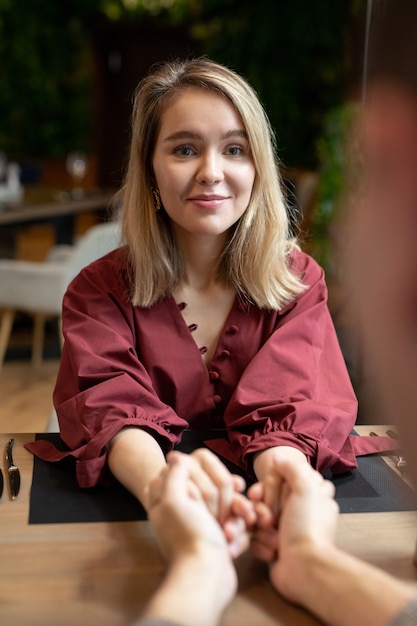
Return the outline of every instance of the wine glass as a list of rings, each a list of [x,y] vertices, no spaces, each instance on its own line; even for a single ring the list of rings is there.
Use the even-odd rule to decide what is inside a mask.
[[[75,198],[79,198],[84,195],[84,191],[80,186],[81,182],[85,176],[87,171],[87,157],[85,153],[81,152],[72,152],[68,154],[66,161],[66,169],[68,173],[74,181],[74,185],[71,194]]]

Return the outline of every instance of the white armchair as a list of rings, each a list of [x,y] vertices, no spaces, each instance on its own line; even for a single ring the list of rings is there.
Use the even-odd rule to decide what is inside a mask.
[[[37,366],[42,360],[45,319],[54,316],[61,318],[62,298],[70,281],[88,264],[118,247],[121,241],[120,225],[116,222],[106,222],[91,227],[78,241],[74,246],[67,247],[65,251],[54,251],[45,262],[34,262],[4,259],[0,261],[0,367],[1,369],[9,342],[15,316],[18,311],[33,315],[34,325],[32,345],[32,363]]]

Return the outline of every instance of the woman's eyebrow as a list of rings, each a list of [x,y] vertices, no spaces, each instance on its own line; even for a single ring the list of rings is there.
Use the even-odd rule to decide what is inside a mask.
[[[235,137],[239,137],[244,139],[248,139],[247,132],[243,129],[235,129],[229,131],[225,134],[223,138]]]
[[[191,139],[198,140],[202,140],[203,138],[201,134],[197,132],[186,130],[180,130],[169,135],[162,141],[166,142]],[[247,132],[243,129],[232,129],[223,135],[220,139],[227,139],[233,137],[237,137],[247,139]]]
[[[191,131],[183,130],[181,130],[173,133],[164,139],[164,142],[175,141],[181,139],[201,139],[202,137],[199,133]]]

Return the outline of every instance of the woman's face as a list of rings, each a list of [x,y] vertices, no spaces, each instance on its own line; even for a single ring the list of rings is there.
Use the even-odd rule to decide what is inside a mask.
[[[255,177],[255,168],[251,155],[247,136],[240,116],[230,101],[220,95],[191,87],[184,90],[163,115],[153,157],[153,168],[162,203],[176,232],[197,237],[206,236],[218,237],[225,234],[245,211],[249,203]]]

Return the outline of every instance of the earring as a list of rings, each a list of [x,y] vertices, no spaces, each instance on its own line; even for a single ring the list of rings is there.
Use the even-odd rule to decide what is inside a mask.
[[[161,200],[160,196],[159,191],[157,188],[153,187],[151,189],[153,197],[154,203],[155,211],[159,211],[161,207]]]

